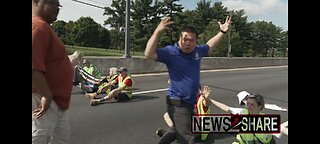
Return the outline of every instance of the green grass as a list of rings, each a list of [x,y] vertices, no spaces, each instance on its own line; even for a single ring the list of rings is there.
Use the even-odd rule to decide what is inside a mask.
[[[105,49],[98,48],[86,47],[75,46],[69,45],[65,45],[68,54],[72,54],[73,52],[78,50],[83,52],[85,56],[117,56],[122,57],[124,54],[125,53],[124,50]],[[143,52],[135,52],[131,51],[130,54],[132,56],[142,56],[144,55]]]

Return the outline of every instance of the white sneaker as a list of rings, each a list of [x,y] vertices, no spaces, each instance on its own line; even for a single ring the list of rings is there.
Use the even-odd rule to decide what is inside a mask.
[[[81,83],[80,83],[75,87],[81,88]]]

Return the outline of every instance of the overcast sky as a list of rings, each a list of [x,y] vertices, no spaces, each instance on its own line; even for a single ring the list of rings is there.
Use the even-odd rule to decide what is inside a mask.
[[[268,22],[272,22],[275,26],[281,27],[285,30],[288,30],[288,0],[211,0],[213,5],[214,2],[221,1],[225,7],[226,6],[230,10],[239,10],[244,9],[249,22],[258,20],[261,21],[263,20]],[[107,18],[107,16],[103,16],[104,11],[103,9],[87,5],[71,0],[60,0],[60,4],[63,6],[58,16],[58,20],[63,20],[67,22],[70,20],[75,21],[79,19],[82,16],[86,17],[89,16],[96,22],[102,25]],[[111,5],[112,0],[78,0],[84,2],[93,4],[102,7]],[[180,2],[185,9],[191,10],[195,9],[196,5],[199,0],[180,0]]]

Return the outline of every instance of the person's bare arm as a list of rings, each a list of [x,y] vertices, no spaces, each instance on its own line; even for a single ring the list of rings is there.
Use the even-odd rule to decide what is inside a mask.
[[[152,35],[148,41],[146,45],[146,48],[144,54],[148,59],[155,60],[157,59],[156,49],[159,37],[160,37],[162,32],[163,32],[167,29],[169,29],[169,27],[168,26],[173,23],[170,19],[170,17],[165,17],[167,18],[163,18]]]
[[[97,85],[101,83],[99,82],[103,80],[100,79],[99,81],[95,81],[90,79],[81,72],[80,74],[84,80]]]
[[[218,22],[220,28],[220,32],[212,38],[207,42],[207,44],[211,50],[212,49],[215,47],[216,47],[216,46],[222,38],[224,34],[224,33],[221,32],[222,31],[227,32],[229,28],[229,26],[231,22],[231,16],[227,16],[227,17],[224,24],[221,24],[221,22]]]
[[[230,112],[230,107],[225,104],[222,103],[212,99],[210,99],[210,102],[219,108],[226,112]]]
[[[174,127],[173,122],[170,117],[167,111],[163,116],[163,117],[165,121],[168,126],[168,127],[173,128]]]
[[[97,93],[101,93],[105,91],[111,87],[109,86],[116,85],[114,84],[118,81],[114,80],[112,81],[111,81],[102,87],[100,87],[97,91]]]
[[[37,118],[41,117],[48,109],[51,103],[52,99],[52,93],[45,78],[44,74],[40,71],[38,71],[32,70],[32,87],[36,89],[38,93],[42,96],[41,98],[41,102],[37,108],[33,110],[33,115]]]

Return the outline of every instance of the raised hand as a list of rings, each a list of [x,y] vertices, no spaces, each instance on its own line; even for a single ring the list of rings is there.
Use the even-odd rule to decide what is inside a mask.
[[[202,95],[205,97],[203,98],[207,98],[210,94],[211,92],[211,88],[209,86],[205,85],[204,86],[202,90]]]
[[[231,16],[227,16],[224,24],[223,24],[220,22],[218,22],[220,29],[221,30],[225,32],[227,32],[229,28],[229,26],[231,23],[231,19],[232,17]]]
[[[166,30],[167,28],[169,31],[170,27],[169,27],[172,23],[173,25],[173,20],[172,22],[170,17],[165,17],[163,18],[162,18],[161,22],[159,24],[156,29],[156,31],[162,32]]]

